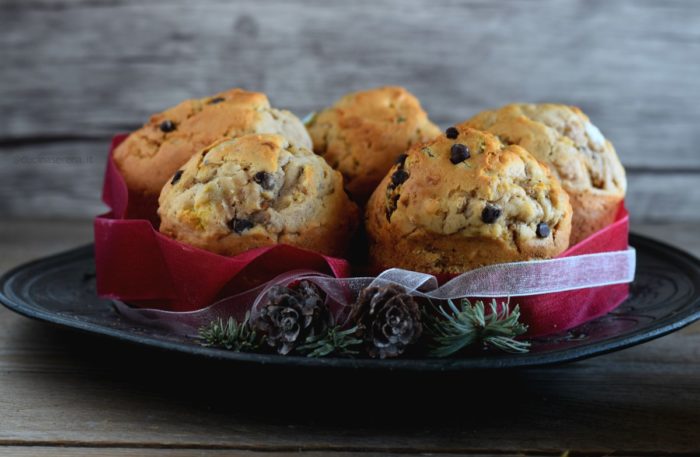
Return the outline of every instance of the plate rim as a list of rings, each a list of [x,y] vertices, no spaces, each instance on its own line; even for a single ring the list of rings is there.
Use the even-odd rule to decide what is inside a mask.
[[[219,348],[204,347],[193,343],[170,341],[152,336],[142,336],[123,330],[68,318],[25,303],[12,292],[12,284],[22,273],[39,265],[53,265],[79,259],[87,255],[94,255],[94,244],[91,243],[26,262],[12,268],[0,276],[0,303],[12,311],[29,318],[90,334],[114,339],[136,345],[145,345],[159,350],[170,351],[217,360],[260,365],[283,366],[298,366],[307,368],[326,368],[416,371],[457,371],[544,367],[577,361],[621,350],[656,339],[685,327],[700,319],[700,296],[695,299],[684,312],[669,318],[662,319],[649,326],[626,335],[622,341],[616,337],[571,349],[567,348],[545,352],[541,354],[531,353],[523,355],[490,353],[486,356],[455,358],[414,358],[378,359],[343,357],[312,358],[301,356],[283,356],[275,354],[237,352]],[[700,275],[700,259],[681,249],[646,236],[630,233],[630,245],[644,244],[658,251],[668,252],[693,265]]]

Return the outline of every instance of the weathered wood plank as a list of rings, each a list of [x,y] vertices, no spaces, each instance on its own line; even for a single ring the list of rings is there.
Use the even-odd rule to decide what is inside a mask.
[[[469,0],[445,2],[436,6],[427,0],[384,0],[360,4],[303,0],[168,2],[61,0],[24,2],[0,1],[0,58],[4,62],[0,78],[0,179],[1,209],[24,217],[39,214],[81,217],[100,210],[96,196],[105,144],[113,133],[139,125],[149,114],[191,96],[199,96],[236,85],[268,92],[274,103],[302,114],[327,104],[346,91],[390,83],[406,85],[420,97],[435,120],[443,125],[464,119],[479,110],[512,101],[557,101],[581,105],[616,145],[630,172],[630,204],[639,220],[666,218],[672,201],[675,220],[699,220],[692,204],[696,192],[673,201],[676,183],[686,189],[700,189],[700,157],[693,145],[700,144],[700,77],[700,37],[695,26],[700,18],[700,4],[686,1],[638,2],[627,0],[603,2],[539,0],[526,2]],[[33,158],[45,154],[56,156],[61,164],[32,163]],[[65,164],[73,154],[93,163]],[[664,176],[636,178],[662,170]]]
[[[168,448],[157,449],[149,448],[121,448],[109,447],[103,448],[85,447],[49,446],[0,446],[0,456],[22,457],[26,456],[37,457],[47,456],[58,457],[106,457],[110,456],[119,457],[128,457],[132,456],[145,457],[190,457],[215,456],[264,457],[296,457],[300,455],[312,457],[322,457],[326,456],[339,457],[350,457],[354,456],[371,457],[394,457],[405,456],[405,454],[388,452],[346,452],[314,451],[308,452],[290,451],[270,452],[248,451],[236,449],[216,449],[208,448],[190,449]],[[472,457],[504,457],[502,453],[496,454],[471,453],[458,455],[468,455]],[[528,457],[545,457],[545,454],[528,454]],[[445,457],[453,457],[458,454],[439,454]],[[552,457],[553,453],[547,456]]]
[[[700,174],[682,172],[664,175],[651,171],[652,172],[634,173],[628,173],[628,188],[626,203],[630,213],[632,222],[657,222],[666,223],[671,222],[700,221]]]
[[[632,222],[630,231],[650,237],[671,245],[688,252],[695,256],[700,258],[700,237],[696,236],[700,228],[700,224],[696,223],[677,224],[671,223],[644,224]]]
[[[0,268],[0,274],[21,263],[32,259],[60,252],[71,248],[90,243],[94,240],[92,221],[88,219],[66,221],[46,219],[18,220],[3,218],[0,222]]]
[[[0,453],[30,454],[27,445],[68,446],[55,452],[114,455],[189,454],[209,450],[272,453],[305,450],[321,454],[332,451],[419,453],[444,452],[479,454],[528,452],[533,455],[559,455],[563,450],[614,455],[693,455],[700,452],[700,328],[699,324],[650,343],[587,361],[545,369],[490,373],[420,375],[314,371],[282,372],[271,369],[254,369],[167,354],[57,329],[10,313],[0,308],[0,441]],[[2,221],[0,227],[0,271],[21,261],[84,242],[90,231],[90,222]],[[700,254],[696,224],[660,226],[636,225],[634,230],[658,236]],[[50,453],[50,449],[38,448],[37,453]]]
[[[623,454],[638,452],[700,452],[697,424],[700,419],[699,357],[700,333],[680,333],[633,349],[581,363],[544,370],[527,370],[509,373],[460,375],[408,375],[380,376],[360,373],[288,372],[249,369],[202,362],[67,333],[2,312],[0,317],[11,325],[9,334],[3,338],[0,362],[0,405],[5,413],[0,418],[0,444],[58,443],[66,445],[130,446],[224,447],[265,451],[284,450],[350,450],[421,452],[553,451],[566,449]]]
[[[389,83],[404,84],[419,95],[436,121],[445,125],[465,119],[479,110],[513,101],[557,101],[581,105],[617,144],[628,166],[700,167],[700,157],[691,146],[699,143],[700,101],[700,61],[691,57],[700,54],[700,37],[695,26],[700,18],[700,5],[694,2],[603,2],[542,0],[525,2],[472,0],[445,2],[436,7],[427,0],[365,2],[364,8],[347,2],[282,1],[198,2],[139,2],[122,0],[105,3],[88,1],[1,2],[0,34],[3,71],[0,77],[0,109],[6,120],[0,127],[3,140],[72,135],[103,138],[118,130],[140,124],[149,114],[184,99],[236,85],[268,92],[275,103],[303,114],[327,104],[346,91]]]
[[[0,213],[9,216],[30,218],[53,217],[91,217],[105,212],[107,208],[100,199],[109,141],[51,142],[34,146],[23,146],[6,148],[0,154]]]

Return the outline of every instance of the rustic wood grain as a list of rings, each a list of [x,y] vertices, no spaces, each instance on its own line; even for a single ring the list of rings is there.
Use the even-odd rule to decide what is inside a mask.
[[[520,451],[554,453],[564,450],[621,454],[700,453],[698,429],[700,399],[699,332],[685,331],[633,349],[592,360],[549,369],[463,375],[407,375],[381,376],[348,372],[287,372],[245,369],[168,355],[62,331],[12,315],[3,309],[0,366],[0,408],[0,445],[59,445],[63,446],[221,448],[267,451],[316,450],[483,453]]]
[[[342,2],[324,2],[311,0],[160,2],[68,0],[18,1],[1,0],[0,5],[0,55],[4,66],[0,77],[0,193],[0,212],[27,217],[50,215],[73,217],[90,216],[101,209],[98,194],[108,139],[115,132],[138,126],[150,114],[190,96],[202,96],[234,85],[267,92],[274,103],[302,114],[328,104],[346,91],[390,83],[405,85],[419,96],[434,119],[443,126],[462,120],[482,109],[514,101],[554,101],[580,105],[615,143],[630,175],[629,203],[637,220],[700,220],[696,205],[700,184],[700,155],[694,145],[700,144],[700,60],[694,57],[700,54],[700,3],[685,1],[495,1],[474,0],[433,2],[427,0]]]
[[[119,457],[130,457],[134,456],[145,457],[191,457],[214,456],[261,457],[299,457],[299,451],[291,452],[271,452],[245,451],[234,449],[188,449],[166,448],[162,449],[144,448],[106,448],[84,447],[56,447],[34,446],[23,447],[17,446],[0,447],[0,456],[23,457],[27,456],[36,457],[48,456],[59,457],[106,457],[110,456]],[[336,457],[350,457],[360,455],[364,457],[397,457],[407,455],[402,453],[352,452],[334,452],[324,451],[322,452],[309,452],[303,454],[312,457],[323,457],[329,455]],[[468,454],[472,457],[503,457],[505,454]],[[551,457],[555,454],[527,454],[528,457]],[[439,455],[446,457],[454,457],[461,454],[444,453]],[[525,456],[519,453],[511,455]]]
[[[179,449],[168,448],[160,449],[137,447],[114,448],[84,447],[24,446],[8,446],[0,448],[0,456],[23,457],[27,456],[36,457],[48,456],[57,457],[106,457],[110,456],[119,457],[129,457],[133,456],[146,457],[191,457],[214,456],[257,457],[297,457],[301,454],[297,451],[293,452],[274,452],[244,451],[237,449],[213,449],[209,448]],[[327,456],[334,457],[351,457],[355,456],[370,457],[394,457],[405,456],[405,453],[383,452],[346,452],[325,451],[321,452],[308,452],[303,455],[323,457]],[[523,452],[511,453],[486,454],[480,453],[475,454],[469,453],[469,457],[524,457]],[[527,457],[560,457],[563,453],[537,454],[527,453]],[[441,453],[440,455],[446,457],[453,457],[464,454]]]
[[[399,373],[384,375],[346,371],[289,371],[206,361],[133,346],[59,329],[18,316],[3,308],[0,312],[0,455],[202,455],[206,454],[285,455],[301,450],[320,455],[377,455],[385,453],[456,453],[472,455],[558,455],[569,449],[576,455],[656,456],[661,455],[698,455],[700,447],[700,324],[646,344],[587,361],[550,368],[491,373],[427,375]],[[6,220],[0,223],[0,273],[18,262],[87,242],[90,237],[90,221]],[[660,238],[700,255],[697,224],[635,225],[632,230]]]

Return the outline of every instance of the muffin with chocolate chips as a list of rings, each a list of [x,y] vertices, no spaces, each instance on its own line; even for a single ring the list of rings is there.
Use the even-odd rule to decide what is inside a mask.
[[[566,193],[547,168],[521,147],[504,145],[494,135],[466,127],[453,127],[432,141],[414,146],[389,171],[369,200],[366,212],[366,226],[370,242],[370,259],[374,267],[381,269],[395,267],[437,274],[455,274],[484,265],[504,262],[554,257],[568,248],[571,222],[571,207]]]
[[[127,139],[114,150],[114,159],[131,193],[151,199],[155,203],[163,186],[173,175],[193,154],[217,140],[252,133],[275,133],[283,135],[293,144],[310,149],[311,141],[301,121],[289,111],[272,108],[265,94],[237,89],[230,90],[207,98],[187,100],[161,113],[153,115],[143,127],[131,133]]]
[[[232,256],[253,248],[280,243],[292,245],[331,255],[342,255],[357,225],[358,210],[343,190],[342,177],[309,149],[297,145],[280,135],[270,134],[249,134],[230,140],[223,140],[213,144],[194,156],[179,170],[174,173],[163,188],[159,198],[160,232],[182,242],[223,255]]]
[[[416,97],[402,87],[382,87],[375,89],[352,93],[344,96],[332,106],[322,111],[312,118],[307,127],[313,141],[314,151],[325,158],[330,165],[344,175],[346,189],[357,202],[364,203],[399,155],[403,153],[414,144],[431,139],[439,134],[439,130],[429,119]]]
[[[480,113],[461,125],[488,131],[498,136],[504,143],[521,145],[539,160],[546,163],[560,180],[570,197],[573,211],[571,243],[575,244],[614,221],[620,203],[624,198],[626,187],[625,173],[613,146],[590,121],[588,117],[576,107],[554,104],[511,104],[495,110]]]

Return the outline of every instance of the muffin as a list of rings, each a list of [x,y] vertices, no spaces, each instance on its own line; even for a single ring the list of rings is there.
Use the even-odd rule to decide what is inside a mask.
[[[155,203],[163,186],[172,176],[196,152],[218,140],[250,133],[276,133],[285,136],[291,143],[307,149],[311,149],[311,141],[301,121],[292,112],[271,108],[265,93],[249,92],[239,89],[232,89],[211,97],[187,100],[161,113],[153,115],[143,127],[132,133],[114,152],[114,160],[130,191],[135,194],[151,197]]]
[[[431,139],[440,133],[438,127],[431,122],[416,97],[402,87],[382,87],[375,89],[352,93],[344,96],[332,106],[322,111],[312,118],[307,127],[313,142],[314,151],[325,158],[328,163],[343,174],[346,189],[358,203],[364,204],[391,166],[398,155],[403,153],[414,144]]]
[[[456,274],[488,264],[555,257],[569,246],[572,211],[567,194],[545,165],[538,161],[522,147],[503,144],[492,134],[465,127],[451,127],[442,135],[429,142],[415,146],[399,159],[382,181],[369,200],[366,211],[366,226],[370,243],[370,263],[377,269],[396,267],[436,274]]]
[[[590,121],[588,117],[577,107],[553,104],[511,104],[496,110],[482,112],[461,125],[483,130],[496,134],[505,144],[516,144],[525,148],[539,160],[547,164],[558,178],[569,195],[573,211],[571,244],[575,244],[614,221],[620,204],[625,197],[626,181],[624,169],[612,145]]]
[[[181,169],[177,170],[163,188],[159,198],[160,232],[181,242],[219,254],[233,256],[253,248],[281,243],[292,245],[334,256],[342,255],[356,227],[359,211],[343,190],[342,176],[309,149],[299,146],[283,136],[274,134],[251,134],[217,142],[192,157]]]

